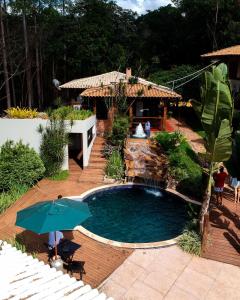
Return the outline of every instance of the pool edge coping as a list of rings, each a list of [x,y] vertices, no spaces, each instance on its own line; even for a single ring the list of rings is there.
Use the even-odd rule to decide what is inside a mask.
[[[90,231],[83,227],[84,226],[79,225],[74,228],[74,230],[76,230],[87,236],[92,239],[102,243],[105,244],[112,246],[121,248],[136,249],[146,249],[166,247],[171,246],[176,244],[181,235],[178,236],[172,239],[157,242],[143,243],[128,243],[120,242],[108,239],[100,236]],[[78,196],[70,196],[66,198],[73,199],[80,199],[80,201],[83,201],[86,196],[88,196],[97,191],[106,189],[107,188],[122,186],[140,186],[153,187],[153,186],[145,184],[137,183],[116,183],[112,184],[104,185],[97,187],[93,188],[83,193]],[[186,196],[172,189],[168,188],[166,189],[164,189],[164,190],[173,194],[183,199],[184,201],[192,203],[197,205],[201,205],[201,203],[197,201],[193,200]]]

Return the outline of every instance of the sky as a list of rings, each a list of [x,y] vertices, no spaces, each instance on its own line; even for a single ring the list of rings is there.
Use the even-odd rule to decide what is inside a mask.
[[[173,3],[169,0],[116,0],[117,4],[122,7],[128,9],[130,9],[137,12],[139,14],[147,13],[145,12],[148,10],[153,10],[158,8],[161,6],[165,6],[171,3]]]

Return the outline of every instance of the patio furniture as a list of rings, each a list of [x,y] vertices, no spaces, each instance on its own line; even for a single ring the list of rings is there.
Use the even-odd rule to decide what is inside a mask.
[[[86,274],[86,272],[84,268],[85,262],[81,261],[77,261],[73,260],[69,262],[68,262],[66,267],[67,269],[67,273],[70,273],[72,275],[75,273],[79,274],[79,280],[82,280],[83,274]]]
[[[67,263],[72,262],[75,252],[82,246],[70,240],[66,239],[59,244],[57,248],[58,248],[58,253],[61,257],[63,261]]]
[[[15,225],[19,226],[32,231],[39,234],[47,233],[52,231],[67,230],[73,229],[75,226],[79,225],[91,216],[87,203],[85,203],[78,201],[65,198],[55,200],[40,202],[27,208],[17,212],[17,217]],[[57,257],[57,250],[58,250],[55,239],[55,257]]]

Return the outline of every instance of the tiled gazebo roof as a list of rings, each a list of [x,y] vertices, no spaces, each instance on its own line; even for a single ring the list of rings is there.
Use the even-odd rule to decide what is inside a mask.
[[[100,87],[118,83],[123,82],[127,83],[128,82],[126,74],[121,72],[115,71],[111,71],[113,72],[104,73],[99,75],[88,77],[73,80],[64,84],[60,86],[60,88],[65,89],[83,89]],[[146,85],[150,85],[161,88],[162,89],[168,91],[172,91],[169,88],[155,84],[155,83],[148,81],[142,78],[138,77],[138,82],[143,84]]]
[[[145,83],[129,84],[131,83],[123,83],[122,88],[122,92],[125,96],[130,97],[138,97],[159,98],[182,98],[181,95],[180,95],[173,91],[167,88],[163,88],[155,85],[149,84],[148,85],[146,80]],[[120,87],[119,84],[110,84],[110,85],[94,88],[90,88],[81,93],[81,96],[90,97],[115,97],[120,94],[119,89],[121,89],[121,85]]]
[[[201,57],[205,58],[206,57],[214,57],[231,56],[240,56],[240,45],[236,45],[236,46],[229,47],[227,48],[221,49],[217,51],[212,52],[201,55]]]

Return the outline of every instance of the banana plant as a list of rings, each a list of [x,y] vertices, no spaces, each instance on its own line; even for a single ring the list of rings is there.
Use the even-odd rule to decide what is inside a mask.
[[[201,102],[193,100],[192,104],[200,119],[204,130],[206,134],[206,146],[207,156],[209,159],[209,163],[208,182],[204,198],[200,216],[200,229],[203,234],[203,223],[204,217],[208,210],[211,197],[211,180],[213,171],[216,167],[217,163],[226,161],[230,158],[232,151],[232,128],[233,106],[233,102],[230,85],[228,78],[228,70],[225,64],[222,63],[217,66],[213,66],[211,72],[209,71],[205,72],[203,76],[203,80],[201,88]]]

